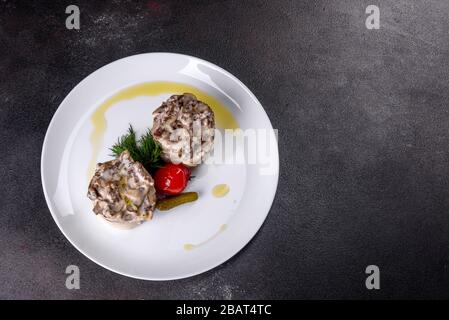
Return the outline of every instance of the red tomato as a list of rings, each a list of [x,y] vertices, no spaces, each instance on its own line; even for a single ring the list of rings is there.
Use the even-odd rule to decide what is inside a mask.
[[[163,166],[156,171],[155,178],[155,188],[159,191],[166,194],[175,195],[180,193],[184,190],[187,185],[188,181],[190,177],[190,171],[187,167],[182,164],[174,164],[168,163]]]

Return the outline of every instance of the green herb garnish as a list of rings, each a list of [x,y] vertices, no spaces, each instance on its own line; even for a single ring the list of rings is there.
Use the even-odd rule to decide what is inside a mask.
[[[161,158],[161,154],[162,150],[160,144],[153,139],[151,132],[152,131],[148,129],[146,133],[141,136],[139,140],[136,140],[136,133],[131,124],[127,133],[119,138],[116,144],[113,145],[110,149],[114,156],[118,157],[123,151],[128,150],[132,158],[136,161],[140,162],[149,172],[153,171],[163,165],[163,161]]]

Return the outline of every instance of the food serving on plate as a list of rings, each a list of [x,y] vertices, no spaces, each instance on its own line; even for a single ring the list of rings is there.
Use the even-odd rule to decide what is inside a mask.
[[[206,104],[198,100],[193,94],[186,93],[182,95],[173,95],[158,108],[153,113],[153,123],[152,134],[154,138],[162,147],[162,158],[168,162],[179,162],[191,167],[198,165],[208,156],[213,147],[215,123],[214,114],[211,108]]]
[[[96,170],[95,174],[90,183],[88,190],[88,197],[93,201],[94,205],[93,210],[96,215],[101,214],[107,221],[131,224],[137,224],[143,221],[151,219],[156,203],[156,191],[154,185],[154,181],[151,176],[141,163],[133,160],[128,150],[124,150],[117,159],[98,164]]]
[[[190,168],[198,165],[209,155],[213,148],[215,123],[213,110],[206,104],[197,100],[193,94],[185,93],[181,95],[173,95],[153,112],[153,127],[137,140],[136,133],[131,125],[125,135],[121,136],[111,150],[116,159],[97,164],[95,173],[88,187],[88,198],[93,201],[93,210],[95,214],[100,215],[109,221],[129,226],[134,226],[152,218],[154,209],[164,211],[188,202],[196,201],[199,197],[196,192],[183,192],[191,178]]]

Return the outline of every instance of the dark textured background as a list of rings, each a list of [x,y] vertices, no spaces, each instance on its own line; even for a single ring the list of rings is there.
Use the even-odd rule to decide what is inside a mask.
[[[449,298],[449,105],[449,0],[413,1],[404,0],[250,1],[18,1],[0,0],[0,174],[3,182],[0,186],[0,298],[424,298]],[[263,227],[250,244],[236,256],[218,268],[193,278],[167,282],[139,281],[112,273],[90,261],[69,244],[52,220],[42,193],[40,175],[40,153],[46,129],[60,102],[77,83],[101,66],[125,56],[154,51],[178,52],[200,57],[223,67],[241,79],[258,97],[280,135],[279,144],[281,162],[279,187],[272,209]],[[65,267],[70,264],[79,265],[81,272],[81,290],[68,291],[65,287]],[[365,266],[377,264],[381,271],[381,291],[365,290]],[[380,5],[381,30],[365,29],[365,7],[370,4]],[[67,30],[65,7],[76,3],[81,9],[81,31]]]

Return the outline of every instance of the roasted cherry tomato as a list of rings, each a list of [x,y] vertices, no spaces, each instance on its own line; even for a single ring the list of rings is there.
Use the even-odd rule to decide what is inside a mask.
[[[175,195],[180,193],[184,190],[187,185],[188,181],[190,177],[190,171],[187,167],[182,164],[170,164],[166,164],[157,170],[155,174],[155,188],[160,192],[171,195]]]

